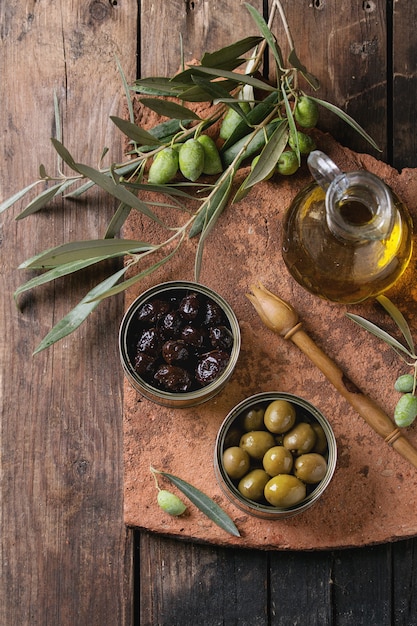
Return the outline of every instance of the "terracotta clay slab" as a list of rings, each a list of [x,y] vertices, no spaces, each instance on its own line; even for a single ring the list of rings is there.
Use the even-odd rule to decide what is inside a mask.
[[[235,373],[225,390],[213,400],[196,408],[174,410],[160,407],[144,399],[126,383],[124,409],[125,519],[127,525],[174,537],[213,544],[266,549],[320,549],[359,546],[411,537],[417,534],[417,470],[406,462],[375,433],[296,347],[265,329],[245,295],[252,284],[261,281],[265,286],[291,303],[298,311],[306,329],[320,346],[360,388],[391,414],[399,395],[392,388],[397,375],[409,371],[391,349],[344,317],[347,310],[364,316],[392,331],[394,327],[387,316],[375,302],[348,307],[327,302],[306,293],[287,273],[280,254],[281,225],[283,214],[294,196],[311,178],[305,168],[294,177],[270,181],[255,188],[243,202],[226,208],[206,245],[201,281],[225,297],[235,310],[242,331],[242,350]],[[287,391],[302,396],[318,407],[328,418],[334,430],[338,447],[338,461],[333,481],[317,504],[298,516],[287,520],[268,521],[245,515],[227,500],[216,483],[213,466],[214,443],[219,426],[230,409],[249,394],[273,390]],[[242,536],[235,538],[222,531],[191,504],[186,514],[176,519],[158,509],[154,481],[149,469],[150,465],[174,474],[198,487],[218,502],[237,524]],[[381,176],[407,204],[415,220],[417,215],[417,171],[408,169],[400,173],[369,156],[356,154],[340,146],[329,136],[319,134],[317,144],[344,170],[367,169]],[[144,289],[155,283],[178,279],[193,280],[193,262],[196,243],[193,239],[172,262],[127,294],[126,307]],[[387,295],[402,309],[417,339],[416,250],[406,274]],[[124,236],[147,240],[154,236],[153,226],[135,215],[129,222]],[[416,425],[407,429],[407,437],[417,445]],[[177,490],[161,479],[161,486]]]

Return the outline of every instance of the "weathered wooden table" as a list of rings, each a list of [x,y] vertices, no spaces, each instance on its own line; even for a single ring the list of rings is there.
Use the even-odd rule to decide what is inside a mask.
[[[265,552],[219,548],[182,542],[124,528],[122,505],[122,377],[117,348],[117,330],[123,310],[122,296],[105,302],[75,334],[34,358],[31,352],[53,324],[82,297],[94,279],[86,273],[26,295],[18,312],[11,294],[27,275],[16,269],[23,260],[55,242],[99,236],[113,207],[98,194],[80,214],[68,200],[20,223],[13,220],[23,205],[1,215],[1,489],[1,625],[116,626],[135,623],[146,625],[291,624],[316,625],[416,625],[416,540],[343,551]],[[207,0],[159,2],[124,0],[58,1],[48,0],[9,1],[0,3],[1,157],[0,199],[4,199],[35,179],[40,162],[53,171],[56,162],[48,138],[54,134],[53,92],[61,104],[65,144],[83,162],[97,163],[104,145],[110,147],[113,160],[122,154],[121,137],[108,118],[119,113],[123,93],[115,59],[117,55],[129,82],[137,75],[171,75],[179,66],[181,34],[185,59],[191,59],[256,31],[241,0]],[[415,21],[417,6],[412,0],[398,2],[358,1],[347,3],[325,0],[283,2],[300,57],[322,83],[320,96],[343,107],[371,132],[383,149],[381,157],[398,168],[417,166],[415,105],[417,89]],[[332,118],[322,121],[338,140],[360,151],[368,148]],[[251,3],[261,11],[265,2],[255,0]]]

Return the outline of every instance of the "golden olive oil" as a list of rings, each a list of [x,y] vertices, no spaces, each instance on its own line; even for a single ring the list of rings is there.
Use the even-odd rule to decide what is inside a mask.
[[[342,198],[333,208],[339,221],[337,231],[333,230],[326,206],[326,191],[314,182],[298,194],[285,216],[283,227],[283,257],[289,271],[296,281],[312,293],[329,300],[342,303],[355,303],[377,295],[388,289],[403,273],[411,257],[412,245],[412,222],[407,209],[390,189],[391,206],[385,209],[392,212],[389,229],[382,235],[376,236],[372,231],[375,213],[368,203],[362,200],[357,185],[353,194],[345,190]]]

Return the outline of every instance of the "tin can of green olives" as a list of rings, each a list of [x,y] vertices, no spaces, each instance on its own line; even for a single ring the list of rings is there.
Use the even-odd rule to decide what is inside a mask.
[[[190,407],[208,401],[220,392],[232,374],[239,356],[241,340],[239,324],[231,307],[221,296],[209,288],[198,283],[186,281],[173,281],[156,285],[142,294],[130,305],[122,320],[119,333],[119,349],[123,370],[131,385],[146,398],[158,404],[174,408]]]
[[[266,519],[279,519],[288,518],[303,512],[316,503],[329,485],[335,470],[337,457],[337,448],[335,436],[329,422],[317,408],[303,398],[284,392],[264,392],[252,396],[242,401],[230,411],[219,429],[215,445],[214,464],[217,481],[223,492],[232,503],[246,513]]]

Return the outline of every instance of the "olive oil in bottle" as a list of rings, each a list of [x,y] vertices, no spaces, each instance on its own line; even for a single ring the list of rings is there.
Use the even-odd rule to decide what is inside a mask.
[[[406,208],[395,194],[381,179],[366,171],[342,173],[332,161],[320,151],[314,151],[309,156],[308,165],[316,180],[300,192],[294,200],[284,219],[282,250],[284,261],[291,275],[311,293],[329,300],[342,303],[356,303],[378,295],[393,285],[407,267],[412,251],[412,220]]]

